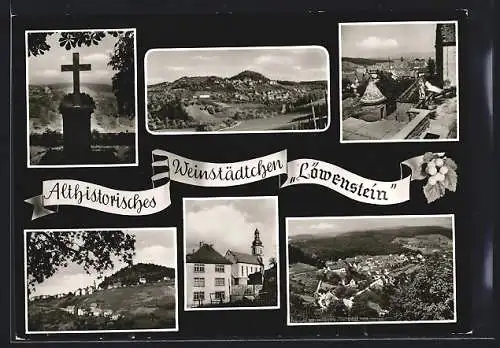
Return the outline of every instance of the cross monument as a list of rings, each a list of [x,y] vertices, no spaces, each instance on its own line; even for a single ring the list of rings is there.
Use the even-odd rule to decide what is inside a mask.
[[[91,71],[91,64],[79,64],[79,53],[75,52],[77,53],[73,53],[73,64],[67,65],[61,65],[61,72],[69,72],[69,71],[73,72],[73,101],[75,105],[80,105],[80,71]]]
[[[91,64],[80,64],[79,57],[79,53],[72,53],[73,64],[61,65],[61,72],[73,72],[73,93],[66,94],[60,104],[59,111],[61,112],[63,120],[63,145],[65,162],[70,164],[77,163],[79,164],[90,163],[92,155],[91,145],[92,141],[91,126],[91,116],[95,108],[95,101],[87,94],[80,92],[80,71],[91,71]]]

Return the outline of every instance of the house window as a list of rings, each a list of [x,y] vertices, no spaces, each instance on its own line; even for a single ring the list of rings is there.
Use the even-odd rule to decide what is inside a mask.
[[[248,270],[248,266],[246,266],[246,273],[247,277],[249,273]]]
[[[194,280],[194,285],[192,286],[197,287],[205,287],[205,279],[203,278],[199,278],[195,277]]]
[[[224,300],[225,298],[225,292],[223,291],[216,291],[215,294],[215,299],[220,300]]]
[[[216,264],[215,267],[215,272],[224,273],[225,271],[225,265]]]
[[[224,286],[225,284],[225,279],[223,278],[215,278],[215,286]]]
[[[205,265],[203,264],[195,264],[194,267],[194,272],[197,273],[204,273],[205,271]]]
[[[195,291],[193,294],[193,300],[196,301],[203,302],[205,298],[205,293],[202,291]]]

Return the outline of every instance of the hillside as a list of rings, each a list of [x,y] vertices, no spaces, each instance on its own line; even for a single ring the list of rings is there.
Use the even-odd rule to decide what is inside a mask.
[[[145,278],[148,283],[163,280],[165,276],[169,279],[175,279],[175,269],[167,267],[151,264],[138,263],[134,265],[125,267],[116,272],[112,275],[104,278],[104,279],[99,285],[100,288],[107,288],[108,285],[119,284],[123,286],[137,284],[140,278]]]
[[[29,128],[30,134],[42,134],[46,132],[62,133],[62,116],[58,111],[60,103],[65,94],[72,92],[72,85],[60,83],[59,84],[43,85],[29,85]],[[81,91],[90,95],[94,100],[96,104],[96,108],[91,118],[91,129],[100,133],[104,133],[135,132],[135,119],[131,119],[118,116],[116,98],[112,91],[112,86],[103,84],[92,84],[82,83],[81,87]]]
[[[281,114],[293,113],[300,114],[306,113],[299,108],[313,101],[324,100],[328,86],[327,81],[274,81],[258,72],[246,70],[229,78],[214,76],[185,76],[171,82],[163,82],[147,86],[148,127],[152,130],[170,129],[220,130],[235,126],[243,121],[257,119],[271,118]],[[316,109],[317,114],[326,114],[326,103],[322,103]],[[311,112],[309,107],[306,112]]]
[[[390,62],[393,60],[385,59],[367,58],[347,57],[342,57],[342,63],[347,62],[352,63],[358,65],[373,65],[379,63]]]
[[[245,79],[260,80],[265,81],[269,81],[269,78],[268,78],[262,74],[257,72],[246,70],[240,73],[235,75],[230,78],[230,80],[234,80],[238,79],[242,80]]]
[[[175,327],[175,301],[176,295],[174,281],[154,283],[139,286],[100,290],[89,295],[77,296],[68,296],[60,299],[54,298],[30,302],[28,309],[28,324],[30,330],[52,331],[69,330],[110,329],[159,328]],[[104,310],[109,310],[121,317],[114,321],[101,317],[85,316],[78,316],[68,313],[68,308],[76,308],[87,309],[96,306]]]
[[[305,234],[290,238],[289,247],[290,263],[303,262],[316,265],[321,261],[330,260],[334,260],[361,255],[381,255],[407,252],[411,249],[405,246],[416,244],[415,240],[410,238],[420,237],[416,239],[421,243],[427,239],[427,243],[434,241],[431,245],[433,249],[442,249],[450,243],[452,238],[452,230],[437,226],[427,226],[425,227],[404,227],[391,229],[367,231],[353,231],[330,237],[326,234],[323,238],[318,236],[310,238]],[[432,236],[441,236],[444,238],[434,237],[424,239],[425,235]]]

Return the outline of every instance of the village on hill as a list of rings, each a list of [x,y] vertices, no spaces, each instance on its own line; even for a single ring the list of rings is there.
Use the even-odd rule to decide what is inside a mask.
[[[33,230],[25,231],[26,250],[25,327],[26,333],[106,332],[131,331],[137,330],[176,331],[178,326],[177,318],[178,308],[175,229],[161,228],[128,228],[130,229],[88,230]]]
[[[148,125],[151,131],[156,131],[174,129],[202,131],[222,131],[226,130],[237,131],[247,123],[255,123],[255,130],[263,130],[280,128],[285,129],[320,129],[326,127],[326,119],[328,112],[327,99],[327,81],[312,81],[300,82],[272,80],[259,73],[251,71],[244,71],[228,79],[215,76],[183,77],[170,83],[166,82],[148,86]],[[277,127],[272,128],[273,119]],[[263,124],[259,129],[258,123]]]
[[[426,52],[371,58],[342,56],[341,66],[342,84],[342,141],[387,141],[449,139],[457,139],[458,111],[457,89],[458,85],[456,23],[452,23],[420,24],[420,26],[434,27],[434,41],[435,51],[430,53]],[[364,31],[367,36],[375,25],[350,25],[342,28],[346,35],[355,30],[359,32]],[[399,29],[403,30],[406,23],[386,25],[387,36]],[[383,25],[377,25],[379,31]],[[343,44],[348,44],[348,38]]]
[[[174,269],[151,264],[139,264],[128,266],[116,272],[113,276],[107,277],[99,284],[94,283],[68,292],[49,295],[37,295],[29,298],[29,320],[34,323],[37,317],[48,325],[57,326],[56,312],[62,318],[72,319],[71,321],[93,323],[103,329],[119,329],[128,322],[132,321],[135,314],[156,312],[155,305],[151,306],[137,302],[141,296],[149,295],[152,301],[156,297],[158,301],[166,303],[164,309],[171,306],[174,310],[175,296],[175,273]],[[42,311],[48,313],[53,313],[54,324],[50,318],[41,318]],[[68,314],[62,315],[60,311]]]
[[[449,321],[454,319],[453,274],[453,244],[451,239],[441,234],[422,234],[409,237],[394,237],[385,248],[381,245],[379,250],[375,245],[362,247],[370,239],[368,232],[359,234],[361,239],[357,239],[357,232],[351,232],[336,243],[335,236],[314,242],[306,237],[297,240],[291,239],[289,243],[288,287],[289,293],[289,324],[313,323],[378,322],[431,321]],[[336,258],[335,256],[343,253],[329,249],[328,245],[335,244],[352,245],[352,252],[346,251],[350,256]],[[310,247],[317,251],[310,254]],[[321,251],[319,245],[325,245]],[[379,238],[374,235],[373,240]]]

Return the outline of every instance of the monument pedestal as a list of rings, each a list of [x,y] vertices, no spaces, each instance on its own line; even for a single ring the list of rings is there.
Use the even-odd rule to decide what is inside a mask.
[[[81,94],[79,103],[74,103],[74,94],[67,94],[63,99],[59,108],[63,118],[63,146],[64,158],[66,163],[84,163],[89,161],[92,153],[91,146],[92,139],[91,130],[91,115],[96,107],[94,101],[90,96],[85,94]]]

